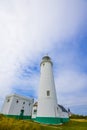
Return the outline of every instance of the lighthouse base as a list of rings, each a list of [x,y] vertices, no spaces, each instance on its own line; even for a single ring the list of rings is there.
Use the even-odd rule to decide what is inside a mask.
[[[59,118],[55,117],[36,117],[35,121],[45,124],[53,124],[53,125],[57,124],[61,124],[69,121],[69,118],[61,118],[57,117]]]

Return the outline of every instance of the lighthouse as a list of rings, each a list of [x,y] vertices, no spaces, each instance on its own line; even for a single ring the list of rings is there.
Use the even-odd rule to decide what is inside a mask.
[[[37,114],[36,121],[43,123],[50,124],[57,124],[61,123],[61,120],[59,116],[60,114],[57,102],[57,98],[56,93],[54,80],[53,71],[53,64],[50,57],[48,56],[44,56],[42,59],[41,63],[40,64],[41,70],[40,79],[39,92],[38,99],[38,103]]]
[[[53,63],[50,57],[48,56],[44,56],[40,64],[41,69],[40,80],[39,90],[38,97],[38,101],[34,103],[34,98],[29,98],[15,94],[9,95],[6,98],[3,105],[1,113],[9,117],[11,117],[19,119],[31,119],[40,123],[49,124],[59,124],[64,123],[69,121],[69,111],[66,110],[62,105],[58,104],[57,99],[56,91],[55,86],[53,72]]]

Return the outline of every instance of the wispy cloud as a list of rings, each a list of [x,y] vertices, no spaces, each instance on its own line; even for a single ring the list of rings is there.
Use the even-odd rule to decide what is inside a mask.
[[[63,1],[53,0],[24,0],[26,1],[20,0],[10,0],[8,1],[4,0],[0,2],[0,58],[0,99],[4,98],[7,94],[15,92],[26,94],[28,95],[27,91],[29,91],[29,95],[33,95],[34,97],[38,97],[38,91],[40,71],[40,67],[39,64],[41,60],[41,57],[47,53],[51,56],[54,63],[54,72],[56,84],[57,91],[60,98],[64,97],[63,93],[78,91],[87,85],[86,80],[87,76],[81,68],[81,63],[78,57],[80,51],[78,51],[79,46],[77,38],[81,39],[83,32],[86,32],[86,24],[87,16],[86,18],[87,6],[87,2],[84,0],[70,0],[72,1],[67,0]],[[87,63],[83,60],[83,65]],[[80,67],[77,65],[80,64]],[[65,97],[68,98],[68,95]],[[71,100],[73,101],[73,97]],[[84,35],[83,38],[84,40]],[[84,53],[84,48],[83,51]]]

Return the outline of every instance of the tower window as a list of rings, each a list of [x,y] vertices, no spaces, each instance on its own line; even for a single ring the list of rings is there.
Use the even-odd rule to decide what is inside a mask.
[[[46,63],[43,63],[43,67],[45,64]]]
[[[9,99],[6,101],[9,102],[11,100]]]
[[[50,92],[51,91],[47,90],[47,96],[50,96]]]

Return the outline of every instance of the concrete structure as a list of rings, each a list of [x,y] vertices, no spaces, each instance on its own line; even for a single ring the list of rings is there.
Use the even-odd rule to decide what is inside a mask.
[[[6,97],[2,108],[1,113],[9,117],[14,117],[20,119],[18,118],[25,119],[30,119],[31,118],[33,103],[34,103],[34,99],[32,98],[28,98],[15,94],[11,94],[13,95],[10,95]]]
[[[60,108],[57,104],[57,98],[56,93],[54,80],[53,71],[52,66],[53,68],[53,64],[50,57],[48,56],[44,56],[42,59],[40,66],[41,66],[41,70],[40,83],[39,89],[38,104],[36,119],[34,119],[38,122],[50,124],[57,124],[61,123],[65,121],[65,122],[69,120],[68,114],[66,113],[67,114],[62,113],[61,109]]]

